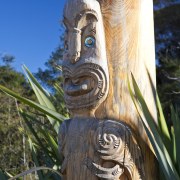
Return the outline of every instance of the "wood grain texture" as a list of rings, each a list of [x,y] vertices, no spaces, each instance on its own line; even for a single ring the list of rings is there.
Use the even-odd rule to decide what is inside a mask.
[[[95,0],[87,1],[73,0],[68,0],[64,10],[64,22],[66,26],[66,36],[65,41],[68,48],[64,55],[63,68],[64,84],[65,100],[68,108],[73,116],[94,116],[95,112],[98,107],[106,98],[108,93],[109,87],[109,77],[107,57],[106,53],[105,38],[103,22],[102,16],[99,3]],[[88,39],[95,42],[91,45],[86,44]],[[77,36],[77,31],[79,32]]]
[[[142,132],[142,128],[141,124],[136,116],[137,114],[129,94],[127,86],[127,76],[132,72],[142,92],[144,97],[148,103],[149,108],[156,121],[156,107],[154,99],[154,95],[152,91],[147,71],[149,71],[154,87],[156,83],[155,68],[154,38],[153,21],[153,8],[151,0],[135,0],[116,0],[110,1],[100,1],[105,31],[106,43],[106,47],[108,59],[108,63],[110,78],[110,88],[107,100],[105,101],[96,113],[96,117],[102,118],[107,117],[113,119],[123,119],[129,124],[141,133],[142,137],[146,137]]]
[[[67,0],[64,12],[64,21],[67,31],[65,38],[66,52],[64,56],[63,68],[65,100],[73,119],[65,123],[64,128],[68,127],[66,131],[61,128],[59,136],[59,141],[61,145],[62,153],[65,158],[65,165],[61,168],[68,180],[75,179],[103,179],[100,174],[108,175],[107,177],[116,172],[122,173],[122,177],[118,175],[108,179],[139,179],[154,180],[158,179],[158,172],[157,163],[154,155],[150,149],[150,145],[149,141],[130,96],[127,85],[127,77],[132,72],[136,80],[148,105],[150,111],[156,122],[156,106],[154,98],[154,92],[151,87],[149,76],[155,89],[156,89],[155,58],[154,45],[153,10],[152,0]],[[123,140],[129,150],[132,161],[133,165],[133,171],[131,175],[123,174],[120,167],[126,167],[132,163],[120,165],[119,161],[114,162],[114,158],[109,159],[107,163],[101,160],[97,160],[96,152],[91,142],[93,136],[88,133],[95,133],[95,129],[98,128],[99,122],[106,122],[110,128],[109,120],[112,124],[117,121],[123,122],[131,129],[132,133],[128,138],[132,139],[128,142]],[[94,121],[91,119],[96,119],[96,125],[94,130],[87,128],[91,126],[90,120]],[[93,160],[87,162],[86,166],[82,166],[85,156]],[[140,160],[144,170],[140,173],[139,168]],[[85,44],[89,37],[94,43]],[[88,172],[89,168],[96,172]],[[126,132],[125,130],[121,138],[125,136]],[[117,126],[114,131],[119,131]],[[122,158],[120,151],[119,158]],[[90,143],[85,144],[86,140]],[[76,153],[72,153],[75,149]],[[82,168],[82,172],[78,170]],[[124,158],[123,163],[126,162]],[[138,151],[139,147],[141,152]]]
[[[60,152],[64,158],[62,166],[61,171],[63,175],[64,179],[71,180],[86,180],[84,179],[93,180],[103,179],[112,180],[119,180],[117,179],[126,180],[145,180],[144,163],[142,153],[140,148],[135,140],[129,128],[124,124],[119,121],[109,120],[105,120],[99,121],[98,119],[88,118],[75,118],[70,120],[64,121],[60,129],[59,142],[60,148]]]
[[[111,0],[103,0],[100,1],[106,38],[106,47],[108,59],[108,63],[110,78],[110,87],[108,96],[105,102],[104,101],[96,112],[96,117],[101,118],[121,119],[127,123],[132,128],[136,135],[136,138],[140,144],[141,148],[143,152],[146,164],[145,170],[148,175],[146,179],[156,179],[157,171],[157,163],[153,154],[149,149],[150,144],[147,136],[139,119],[136,111],[129,94],[127,86],[127,75],[133,74],[147,103],[151,113],[157,123],[157,116],[155,98],[155,92],[153,92],[147,71],[148,71],[155,89],[156,89],[156,83],[154,41],[153,7],[152,0]]]

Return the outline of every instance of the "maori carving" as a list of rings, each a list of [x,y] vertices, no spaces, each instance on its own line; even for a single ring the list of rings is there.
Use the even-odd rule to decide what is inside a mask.
[[[65,50],[62,67],[64,81],[63,82],[64,96],[67,107],[71,115],[71,119],[64,121],[60,128],[59,135],[59,145],[60,153],[64,158],[61,170],[64,176],[63,178],[69,180],[102,179],[117,180],[115,179],[128,180],[138,180],[142,179],[151,180],[157,179],[157,170],[155,158],[149,147],[149,141],[128,92],[127,81],[127,75],[132,71],[139,85],[145,99],[148,102],[150,111],[156,121],[156,106],[154,100],[154,95],[151,89],[151,83],[155,85],[155,66],[154,49],[152,0],[67,0],[64,10],[64,24],[66,28],[65,39]],[[152,81],[150,82],[147,69]]]
[[[130,180],[133,179],[139,180],[141,179],[145,179],[144,165],[142,156],[141,151],[136,141],[132,138],[132,134],[129,128],[124,124],[120,122],[112,120],[103,120],[99,121],[96,119],[82,119],[77,118],[65,121],[62,125],[60,131],[59,137],[60,151],[64,156],[64,161],[62,167],[62,172],[67,179],[70,180],[73,173],[73,179],[84,180],[86,177],[82,175],[88,173],[88,178],[94,180],[99,179],[104,179],[113,180],[126,178]],[[77,172],[76,173],[77,169],[83,169],[83,171]],[[136,154],[136,158],[132,155]]]
[[[108,93],[109,85],[109,76],[107,60],[105,45],[105,34],[104,36],[102,17],[99,3],[96,1],[84,1],[74,0],[76,1],[69,0],[65,6],[64,17],[64,23],[66,27],[65,43],[66,51],[64,55],[63,67],[64,85],[65,100],[68,108],[72,114],[80,115],[82,111],[78,111],[79,109],[84,111],[93,115],[98,106],[106,99]]]

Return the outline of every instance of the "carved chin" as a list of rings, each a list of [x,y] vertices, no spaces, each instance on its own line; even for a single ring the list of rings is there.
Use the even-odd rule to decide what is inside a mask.
[[[100,65],[90,63],[86,63],[81,65],[74,69],[73,70],[65,66],[63,68],[64,84],[64,88],[65,98],[66,104],[69,110],[73,110],[78,109],[95,107],[97,106],[104,101],[107,95],[108,91],[108,87],[107,76],[103,69],[99,66]]]

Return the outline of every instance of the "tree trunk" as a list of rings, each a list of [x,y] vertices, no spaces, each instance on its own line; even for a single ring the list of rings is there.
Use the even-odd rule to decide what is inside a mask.
[[[66,51],[64,55],[63,67],[64,85],[65,100],[73,119],[64,122],[60,129],[59,137],[60,151],[64,158],[62,169],[65,178],[69,180],[74,179],[80,180],[89,179],[131,179],[135,180],[140,179],[151,180],[157,179],[157,163],[154,155],[150,149],[150,143],[129,94],[127,84],[127,77],[132,72],[141,90],[151,112],[156,122],[156,105],[154,96],[155,84],[155,63],[154,40],[153,11],[152,0],[98,0],[67,0],[64,12],[64,21],[66,28],[65,43]]]

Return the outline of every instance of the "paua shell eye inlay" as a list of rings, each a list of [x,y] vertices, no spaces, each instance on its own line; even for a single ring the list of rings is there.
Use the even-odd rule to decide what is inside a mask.
[[[94,47],[95,43],[95,38],[91,36],[87,36],[89,37],[86,37],[85,42],[85,46],[89,48]]]

